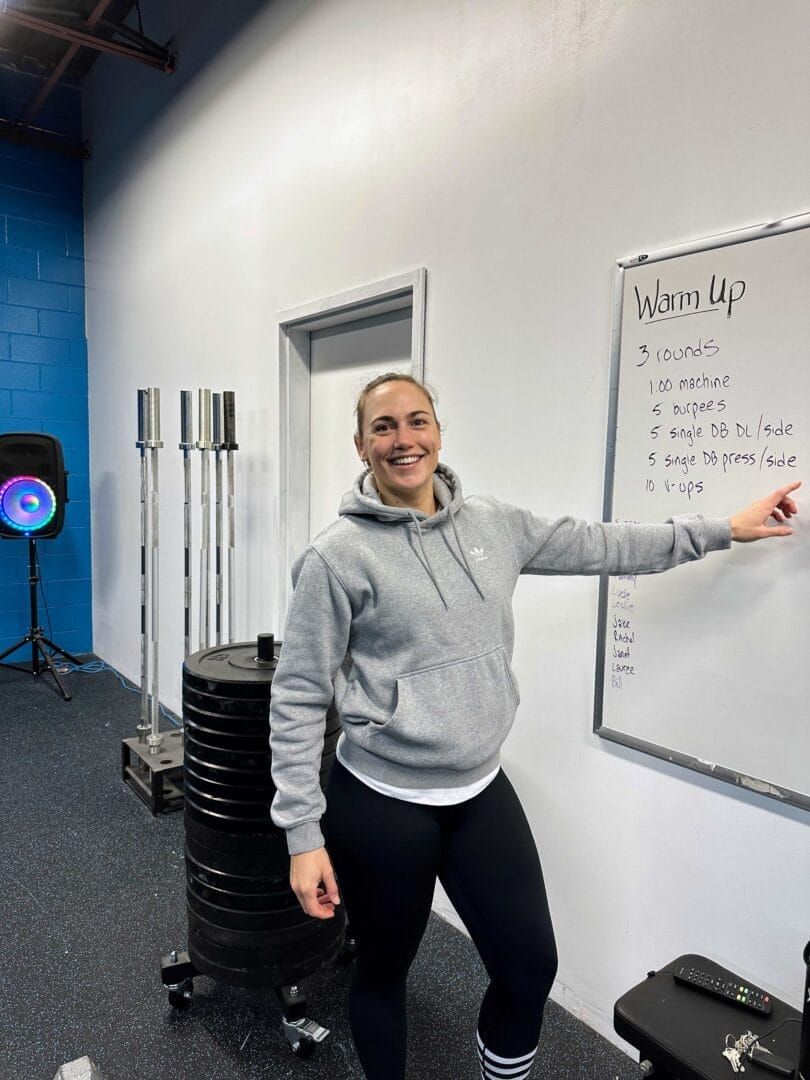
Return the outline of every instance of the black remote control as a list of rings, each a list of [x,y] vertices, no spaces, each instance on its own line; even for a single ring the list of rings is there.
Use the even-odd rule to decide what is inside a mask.
[[[771,997],[761,989],[746,985],[744,981],[721,969],[713,971],[691,964],[683,964],[673,972],[676,982],[721,998],[729,1002],[751,1010],[761,1015],[770,1015],[772,1008]]]

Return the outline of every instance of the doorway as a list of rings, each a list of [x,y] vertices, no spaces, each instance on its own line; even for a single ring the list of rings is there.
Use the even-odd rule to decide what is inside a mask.
[[[353,409],[362,387],[379,373],[392,370],[411,373],[412,312],[410,307],[312,332],[310,363],[310,439],[309,540],[336,518],[340,496],[350,488],[361,467],[353,442],[354,422]]]
[[[286,621],[291,566],[315,534],[336,517],[341,496],[349,489],[361,469],[352,443],[354,403],[363,385],[377,374],[393,369],[424,378],[425,295],[426,269],[421,269],[309,304],[279,315],[280,341],[280,529],[279,604],[280,626]]]

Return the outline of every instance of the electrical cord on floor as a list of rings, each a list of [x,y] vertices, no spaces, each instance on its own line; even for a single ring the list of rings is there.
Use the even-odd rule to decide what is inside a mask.
[[[115,669],[102,660],[94,660],[79,665],[73,664],[66,661],[57,663],[57,669],[60,674],[76,672],[87,674],[95,674],[104,671],[111,671],[126,690],[140,695],[141,691],[138,687],[129,684],[123,676]],[[163,705],[159,705],[160,714],[170,723],[176,727],[182,727],[182,721],[173,714],[166,710]]]

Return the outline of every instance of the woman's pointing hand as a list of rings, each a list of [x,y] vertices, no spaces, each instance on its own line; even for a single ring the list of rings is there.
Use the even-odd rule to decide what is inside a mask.
[[[792,535],[793,529],[783,523],[798,512],[797,505],[789,495],[801,485],[801,480],[780,488],[768,496],[754,502],[747,508],[731,518],[732,541],[748,542],[770,537],[787,536]],[[772,517],[781,524],[774,526],[769,526],[765,523]]]

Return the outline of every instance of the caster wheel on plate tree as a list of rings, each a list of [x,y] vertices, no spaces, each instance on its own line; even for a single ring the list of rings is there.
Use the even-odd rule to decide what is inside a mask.
[[[314,1052],[316,1044],[314,1040],[307,1036],[303,1035],[291,1045],[292,1052],[299,1058],[308,1058]]]
[[[193,984],[191,979],[187,979],[179,984],[168,989],[168,999],[171,1007],[178,1010],[188,1010],[191,1004],[193,995]]]

